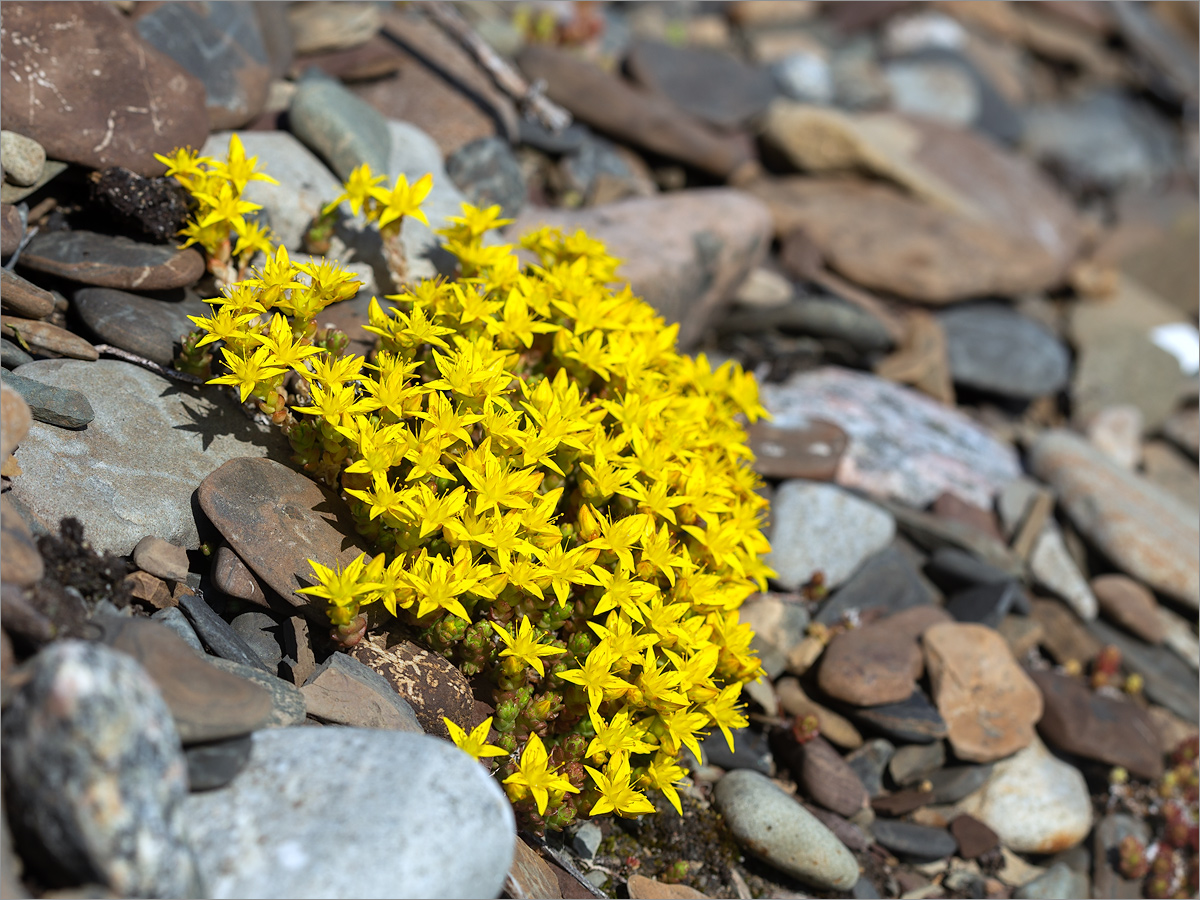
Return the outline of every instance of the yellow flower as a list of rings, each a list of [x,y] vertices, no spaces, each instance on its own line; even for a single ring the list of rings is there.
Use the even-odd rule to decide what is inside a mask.
[[[271,381],[288,370],[276,364],[268,349],[260,346],[252,355],[241,354],[231,351],[228,347],[223,350],[224,361],[230,370],[230,374],[209,379],[209,384],[230,384],[238,387],[240,392],[240,402],[245,403],[248,398],[260,385]]]
[[[524,665],[532,666],[540,676],[546,676],[541,657],[558,655],[566,652],[566,650],[539,643],[538,636],[534,631],[527,615],[525,615],[515,634],[495,622],[488,622],[507,647],[499,653],[500,658],[509,657]]]
[[[239,194],[244,190],[249,181],[256,180],[263,181],[278,186],[278,181],[264,173],[254,171],[257,157],[246,158],[241,140],[235,132],[230,138],[226,161],[222,162],[218,161],[213,164],[216,172],[229,180],[235,192]]]
[[[465,730],[446,717],[441,717],[455,745],[461,749],[473,758],[479,760],[483,757],[507,756],[508,752],[499,747],[486,743],[493,719],[490,716],[473,729],[469,736]]]
[[[348,201],[352,212],[355,216],[359,214],[364,204],[371,199],[374,186],[387,179],[384,175],[373,175],[367,163],[362,163],[352,171],[350,176],[344,184],[344,191],[339,196],[324,207],[323,213],[327,214],[333,211],[342,201]]]
[[[660,790],[676,810],[678,814],[682,816],[681,802],[675,785],[686,778],[686,774],[671,755],[659,752],[649,765],[639,781],[647,787]]]
[[[206,176],[207,168],[215,164],[213,159],[206,157],[200,156],[198,151],[194,151],[189,148],[178,148],[169,156],[154,154],[155,159],[167,166],[166,177],[173,177],[188,191]]]
[[[344,567],[329,568],[313,560],[308,560],[320,584],[298,589],[298,592],[326,599],[331,607],[331,618],[335,624],[346,624],[353,619],[360,604],[369,601],[369,596],[381,586],[377,583],[363,580],[365,569],[365,553],[360,553],[358,557]]]
[[[645,796],[633,788],[630,783],[631,774],[628,753],[616,753],[610,759],[603,773],[589,766],[584,766],[602,796],[589,812],[590,817],[612,811],[623,817],[628,817],[655,812],[655,808]]]
[[[504,784],[513,786],[514,790],[510,789],[509,794],[532,794],[539,813],[544,815],[551,791],[578,793],[579,789],[573,786],[567,779],[548,767],[548,754],[540,737],[536,734],[531,734],[520,756],[518,770],[504,780]]]
[[[394,186],[390,191],[382,187],[371,187],[370,194],[380,205],[378,221],[379,227],[383,229],[392,222],[399,220],[408,215],[428,226],[428,219],[418,206],[428,195],[432,187],[432,177],[427,174],[410,187],[405,175],[400,173]]]
[[[193,192],[193,195],[207,205],[208,209],[202,211],[198,224],[202,228],[227,222],[240,232],[246,230],[247,224],[244,218],[245,213],[261,209],[260,205],[241,199],[236,191],[230,184],[226,183],[221,185],[217,193]]]

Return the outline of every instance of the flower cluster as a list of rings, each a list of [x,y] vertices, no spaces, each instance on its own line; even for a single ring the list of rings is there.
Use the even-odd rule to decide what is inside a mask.
[[[303,592],[323,601],[343,643],[359,639],[368,622],[363,609],[382,608],[464,671],[493,685],[494,716],[469,732],[447,721],[454,742],[480,760],[500,759],[498,772],[524,828],[562,828],[580,814],[640,815],[655,810],[647,791],[659,790],[678,811],[681,748],[700,755],[699,738],[718,728],[732,747],[731,729],[747,724],[738,704],[741,687],[761,672],[738,607],[771,573],[759,558],[768,548],[760,529],[765,510],[741,422],[763,416],[754,380],[730,362],[714,370],[704,358],[677,354],[675,331],[628,290],[612,290],[617,263],[597,240],[543,228],[521,242],[540,262],[524,266],[513,247],[486,245],[485,233],[504,224],[497,209],[465,208],[441,234],[461,265],[458,281],[423,281],[392,297],[388,310],[372,299],[367,329],[379,337],[371,359],[344,354],[345,342],[312,340],[312,313],[353,289],[332,263],[294,265],[281,248],[254,278],[231,286],[201,328],[225,342],[228,373],[212,380],[234,385],[285,427],[300,465],[347,497],[359,530],[378,551],[339,568],[311,560],[316,583]],[[389,209],[411,215],[427,183],[381,190],[366,168],[356,171],[341,198],[383,221]]]

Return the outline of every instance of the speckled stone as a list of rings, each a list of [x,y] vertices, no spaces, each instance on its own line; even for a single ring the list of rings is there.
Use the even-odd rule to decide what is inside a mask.
[[[27,268],[87,284],[124,290],[154,291],[187,286],[197,281],[205,271],[204,257],[194,247],[180,250],[173,247],[142,243],[123,237],[84,231],[65,231],[38,234],[27,245],[20,258],[20,264]]]

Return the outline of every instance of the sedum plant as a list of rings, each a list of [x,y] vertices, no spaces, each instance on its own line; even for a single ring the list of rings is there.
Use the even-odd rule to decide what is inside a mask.
[[[302,590],[326,606],[336,640],[350,645],[363,635],[371,608],[403,622],[423,644],[490,688],[494,716],[469,731],[447,720],[452,740],[497,773],[525,829],[560,829],[582,814],[634,816],[655,811],[649,792],[658,791],[680,813],[681,750],[700,756],[699,738],[718,728],[733,748],[731,730],[747,724],[738,703],[742,686],[761,672],[738,608],[772,574],[760,559],[768,547],[760,528],[766,511],[742,425],[763,415],[754,380],[731,362],[719,367],[675,352],[675,331],[625,287],[614,291],[617,263],[594,238],[542,228],[520,241],[538,262],[524,265],[511,245],[486,245],[485,234],[505,224],[497,209],[466,206],[441,235],[461,266],[458,281],[428,280],[408,286],[387,310],[372,298],[367,329],[379,338],[370,359],[346,353],[344,336],[316,332],[313,318],[323,305],[353,295],[357,285],[333,262],[294,263],[281,247],[249,278],[227,286],[209,318],[196,319],[206,341],[224,343],[221,384],[229,384],[288,433],[298,464],[347,498],[358,529],[375,550],[342,567],[311,559],[316,584]],[[380,210],[404,191],[383,189],[365,165],[350,180],[342,199]],[[424,178],[395,204],[415,216]]]

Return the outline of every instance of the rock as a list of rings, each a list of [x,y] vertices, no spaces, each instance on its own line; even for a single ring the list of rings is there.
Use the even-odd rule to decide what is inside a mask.
[[[682,349],[694,345],[752,269],[761,262],[770,242],[769,215],[762,203],[740,191],[719,188],[678,191],[661,197],[636,198],[582,210],[527,209],[505,232],[510,242],[543,225],[560,226],[568,234],[580,229],[605,244],[609,253],[623,261],[617,278],[628,281],[634,293],[645,300],[670,323],[680,322],[679,345]]]
[[[1032,602],[1032,618],[1041,626],[1043,633],[1040,643],[1060,665],[1070,665],[1072,660],[1084,668],[1097,656],[1102,644],[1090,634],[1078,617],[1057,601],[1038,598]]]
[[[826,481],[833,479],[848,442],[846,434],[833,423],[815,420],[799,427],[782,429],[760,419],[749,427],[749,445],[755,457],[754,469],[766,478]]]
[[[1140,581],[1196,608],[1200,603],[1200,519],[1194,511],[1133,474],[1120,470],[1083,440],[1061,429],[1044,432],[1032,446],[1030,460],[1032,472],[1058,490],[1060,501],[1077,528],[1121,568]]]
[[[0,535],[0,581],[22,587],[31,587],[41,580],[44,570],[44,564],[31,532],[8,495],[0,495]]]
[[[127,575],[122,579],[122,583],[127,586],[133,597],[146,601],[157,610],[170,607],[174,604],[171,592],[163,580],[145,571],[136,571]]]
[[[854,609],[860,613],[877,609],[890,613],[934,603],[934,596],[907,555],[894,541],[887,548],[868,558],[848,580],[823,603],[814,620],[820,624],[833,625]]]
[[[625,65],[633,79],[648,90],[665,97],[679,108],[709,124],[724,130],[735,130],[766,110],[775,93],[772,77],[766,70],[750,66],[723,52],[701,47],[679,47],[657,41],[637,40],[626,55]]]
[[[1200,410],[1195,406],[1189,406],[1174,413],[1163,423],[1163,432],[1171,440],[1194,457],[1200,454]]]
[[[892,347],[893,339],[886,325],[874,315],[838,297],[817,294],[796,296],[777,308],[739,314],[728,319],[722,326],[726,331],[757,332],[778,329],[790,334],[800,333],[843,343],[854,353],[869,357],[886,351]],[[798,280],[808,281],[807,269],[802,268],[802,261],[792,258],[798,240],[793,233],[784,237],[781,261]]]
[[[7,369],[13,369],[28,362],[33,362],[34,358],[19,347],[6,338],[0,338],[0,363]]]
[[[307,146],[327,161],[337,176],[344,181],[358,165],[367,163],[375,174],[388,172],[391,142],[386,121],[375,109],[351,93],[338,82],[323,76],[306,76],[300,83],[289,108],[289,122],[292,132]]]
[[[1029,601],[1019,583],[1011,581],[979,585],[956,594],[948,600],[945,610],[959,622],[980,624],[996,630],[1014,606],[1021,606],[1028,612]]]
[[[1057,392],[1066,386],[1071,371],[1068,351],[1053,334],[1036,322],[1000,304],[987,303],[954,308],[937,316],[946,333],[951,371],[956,384],[1019,399],[1029,399]]]
[[[1086,875],[1072,870],[1065,862],[1057,862],[1051,866],[1046,873],[1016,889],[1011,896],[1023,900],[1061,900],[1089,895],[1090,886]]]
[[[1113,644],[1121,651],[1122,665],[1143,677],[1145,696],[1194,724],[1200,721],[1200,694],[1197,687],[1195,669],[1165,646],[1155,647],[1147,645],[1100,620],[1094,620],[1086,625],[1097,645]]]
[[[178,594],[178,604],[208,648],[217,656],[261,671],[266,674],[272,674],[273,670],[261,659],[255,651],[232,627],[228,622],[215,612],[201,596],[189,592]]]
[[[776,427],[788,428],[817,418],[832,422],[848,434],[850,441],[837,473],[837,483],[878,497],[893,498],[914,507],[923,508],[947,490],[978,506],[990,509],[995,492],[1021,473],[1014,452],[957,411],[948,408],[927,397],[871,375],[832,367],[795,375],[782,385],[763,384],[760,396]]]
[[[999,847],[999,836],[990,828],[970,815],[959,815],[951,821],[949,828],[958,845],[960,857],[969,860],[973,860]]]
[[[940,859],[953,855],[957,849],[957,844],[953,836],[944,829],[885,819],[876,819],[871,828],[877,842],[901,857],[923,861]]]
[[[993,767],[989,764],[972,766],[954,766],[945,768],[933,773],[926,779],[931,787],[929,802],[933,804],[948,804],[955,803],[982,787],[991,776]]]
[[[855,772],[826,740],[818,736],[800,744],[793,744],[785,757],[789,768],[806,795],[822,806],[849,819],[869,806],[869,797],[862,783]]]
[[[95,418],[95,413],[86,396],[78,390],[53,386],[14,373],[4,372],[3,381],[8,387],[21,395],[28,405],[34,420],[60,428],[81,429]]]
[[[526,201],[527,189],[520,165],[506,141],[496,137],[483,137],[464,145],[446,158],[446,173],[473,205],[484,208],[499,204],[502,216],[511,218],[521,211]]]
[[[918,687],[908,699],[899,702],[855,709],[851,715],[862,724],[888,737],[903,743],[929,743],[947,736],[947,725],[926,695]]]
[[[184,750],[187,768],[188,788],[191,792],[207,791],[225,786],[245,767],[251,757],[252,739],[249,734],[238,737],[201,744],[193,744]]]
[[[1132,471],[1136,470],[1141,459],[1141,438],[1144,430],[1141,411],[1135,406],[1126,404],[1107,407],[1096,413],[1087,426],[1087,437],[1093,445],[1121,468]]]
[[[892,818],[908,815],[924,808],[930,803],[931,792],[916,787],[897,791],[872,799],[872,810],[881,815]],[[922,821],[916,824],[927,824]],[[934,827],[938,827],[935,822]]]
[[[14,450],[25,438],[29,432],[32,422],[32,413],[27,403],[16,390],[5,385],[0,387],[0,451],[0,462],[6,462]]]
[[[768,68],[780,93],[789,99],[805,103],[828,104],[834,100],[834,72],[825,49],[814,43],[811,47],[799,48],[771,62]]]
[[[1042,714],[1041,697],[1035,685],[1014,660],[1006,642],[996,631],[978,624],[944,623],[928,628],[922,638],[934,701],[947,726],[949,740],[958,759],[987,762],[1003,758],[1027,746],[1033,738],[1033,727]]]
[[[208,874],[208,896],[215,898],[273,895],[314,898],[335,883],[344,894],[364,897],[390,895],[402,884],[406,893],[423,896],[498,896],[512,861],[515,827],[510,806],[498,784],[477,763],[451,745],[423,735],[363,729],[299,727],[255,733],[251,758],[245,769],[226,787],[189,797],[185,804],[191,842],[200,870]],[[338,853],[321,853],[331,832],[338,835]],[[354,802],[330,805],[326,798],[344,793]]]
[[[211,574],[213,582],[220,591],[239,599],[244,599],[264,607],[269,606],[266,596],[254,575],[246,564],[226,545],[222,545],[217,551],[212,564]]]
[[[586,206],[601,206],[623,199],[653,196],[660,191],[647,163],[627,147],[615,144],[602,136],[585,130],[579,147],[563,156],[548,183],[557,187],[561,205],[572,206],[579,202]]]
[[[1141,449],[1141,453],[1145,477],[1168,493],[1181,499],[1194,508],[1200,509],[1200,478],[1195,461],[1189,459],[1165,441],[1155,440],[1146,443]]]
[[[1040,623],[1031,617],[1019,615],[1008,615],[996,628],[1009,645],[1014,657],[1019,660],[1023,659],[1027,653],[1041,643],[1044,633],[1044,629]]]
[[[21,255],[21,266],[87,284],[126,290],[154,291],[188,286],[197,281],[205,270],[203,256],[193,248],[181,250],[88,231],[64,231],[39,234],[30,241]]]
[[[37,477],[15,481],[13,495],[43,520],[56,522],[64,516],[75,516],[85,526],[88,538],[98,552],[130,553],[137,542],[150,531],[189,550],[200,546],[190,499],[196,484],[225,459],[269,453],[285,459],[286,441],[276,430],[255,425],[213,388],[189,388],[122,361],[79,362],[68,360],[45,360],[22,366],[19,373],[60,388],[85,389],[97,416],[85,431],[71,432],[36,424],[21,447],[21,466]]]
[[[554,869],[519,836],[516,842],[513,863],[507,879],[514,882],[519,891],[515,891],[505,885],[510,896],[522,896],[532,898],[550,898],[550,900],[561,900],[562,896]]]
[[[1091,830],[1092,816],[1090,797],[1085,780],[1080,772],[1052,755],[1036,737],[1027,747],[1009,758],[995,764],[990,778],[982,788],[958,803],[955,810],[975,817],[995,831],[1005,846],[1016,852],[1046,854],[1055,853],[1077,845]]]
[[[163,579],[179,582],[186,581],[189,571],[189,563],[186,550],[180,547],[153,535],[147,535],[133,548],[133,560],[135,565],[144,571]]]
[[[584,821],[577,826],[572,837],[571,847],[580,858],[589,862],[593,859],[603,838],[603,835],[598,825],[592,822]]]
[[[213,130],[241,127],[256,118],[266,105],[271,74],[271,65],[252,3],[242,1],[212,5],[162,4],[135,18],[137,31],[146,42],[173,60],[203,83],[206,95],[209,126]]]
[[[530,80],[546,79],[548,98],[565,107],[577,119],[615,138],[736,183],[758,169],[748,147],[736,137],[721,135],[680,110],[670,100],[637,89],[621,79],[558,48],[532,44],[525,47],[517,56],[518,65]]]
[[[919,606],[892,615],[868,625],[839,634],[830,642],[822,659],[818,679],[821,690],[833,698],[859,706],[875,706],[903,701],[911,695],[923,670],[922,656],[917,642],[921,633],[935,623],[949,620],[947,614],[934,606]]]
[[[858,852],[867,849],[871,841],[860,827],[832,811],[804,802],[803,807],[823,824],[844,844],[853,852]],[[870,814],[864,812],[858,817],[860,821],[869,818]]]
[[[310,479],[273,460],[243,458],[230,460],[203,480],[198,489],[199,505],[238,556],[246,563],[260,580],[293,605],[323,620],[323,613],[295,590],[317,581],[307,560],[316,559],[329,566],[349,564],[364,551],[354,533],[349,509]]]
[[[664,883],[644,876],[635,874],[630,876],[627,881],[627,892],[631,900],[695,900],[709,896],[685,884]]]
[[[809,621],[809,614],[803,605],[787,599],[786,595],[762,594],[750,598],[739,608],[739,618],[741,622],[750,624],[755,633],[750,646],[757,652],[769,679],[775,679],[785,671],[788,653],[804,638]]]
[[[46,160],[46,153],[43,147],[36,141],[23,135],[3,129],[0,133],[0,163],[3,167],[5,179],[13,183],[23,186],[34,185],[41,176]]]
[[[209,657],[209,663],[219,669],[257,685],[269,694],[271,702],[271,710],[261,727],[265,729],[281,729],[304,724],[306,709],[304,696],[297,687],[257,667],[217,657]]]
[[[51,158],[98,169],[121,165],[143,175],[160,175],[165,167],[152,156],[179,147],[201,145],[208,128],[203,85],[174,62],[145,43],[128,20],[113,7],[73,1],[52,6],[29,3],[9,4],[4,19],[3,52],[6,63],[0,81],[6,100],[0,119],[4,127],[38,141]]]
[[[39,190],[67,169],[67,163],[47,159],[41,175],[35,184],[28,186],[17,186],[5,181],[0,183],[0,202],[7,204],[17,204]]]
[[[918,59],[897,59],[884,66],[884,75],[890,88],[893,110],[907,115],[928,117],[949,125],[967,127],[980,115],[982,100],[977,85],[963,67],[944,60]]]
[[[1036,538],[1028,560],[1030,576],[1035,583],[1067,602],[1080,618],[1088,621],[1097,615],[1097,603],[1091,590],[1067,548],[1061,531],[1053,520],[1048,520],[1040,536]]]
[[[31,319],[42,319],[54,311],[54,296],[48,291],[43,289],[10,271],[5,269],[0,271],[0,293],[2,293],[2,307],[5,313]]]
[[[1164,607],[1158,607],[1157,614],[1164,632],[1163,643],[1172,650],[1194,669],[1200,669],[1200,642],[1189,620]]]
[[[150,616],[151,620],[156,621],[168,628],[178,636],[200,657],[205,657],[206,654],[200,639],[182,611],[176,606],[170,606],[155,612]]]
[[[339,3],[318,2],[302,8],[289,9],[287,18],[293,37],[295,52],[299,54],[307,54],[326,50],[350,48],[364,43],[381,30],[383,23],[379,7],[367,2]]]
[[[888,545],[895,533],[895,522],[889,514],[875,506],[831,485],[794,480],[783,483],[776,492],[772,505],[772,550],[765,560],[777,573],[776,581],[786,590],[797,590],[812,579],[816,572],[822,572],[825,586],[835,587],[847,580],[865,559]]]
[[[25,233],[25,223],[22,215],[12,203],[5,202],[0,205],[0,258],[6,260],[17,250]]]
[[[213,313],[209,305],[194,301],[170,303],[108,288],[85,288],[74,293],[73,303],[82,320],[100,341],[150,359],[164,366],[170,366],[177,354],[181,338],[196,330],[188,315],[208,317]]]
[[[1001,541],[974,526],[957,519],[951,519],[916,510],[899,503],[884,500],[879,502],[892,512],[904,537],[923,550],[931,552],[947,547],[963,550],[994,567],[1006,572],[1010,578],[1017,579],[1022,575],[1024,567],[1021,558]]]
[[[24,860],[52,882],[101,882],[117,896],[195,896],[202,890],[188,845],[184,804],[187,788],[184,759],[168,709],[147,674],[131,658],[94,643],[60,641],[37,654],[3,718],[5,788],[18,847],[25,846]]]
[[[883,785],[883,775],[896,748],[890,741],[882,738],[874,738],[865,742],[862,746],[847,755],[846,761],[855,773],[871,798],[879,797],[885,793]]]
[[[815,716],[818,722],[819,733],[831,743],[848,750],[855,750],[863,746],[863,738],[853,724],[839,714],[816,702],[806,695],[797,678],[790,676],[785,676],[777,681],[774,686],[779,704],[787,714],[799,721],[810,715]]]
[[[1151,843],[1151,829],[1145,820],[1122,813],[1109,813],[1097,824],[1093,837],[1093,896],[1100,898],[1118,898],[1139,895],[1142,887],[1141,880],[1124,878],[1115,864],[1119,856],[1119,846],[1124,836],[1133,835],[1144,847]]]
[[[391,686],[386,680],[372,669],[345,653],[335,652],[311,674],[300,689],[306,701],[308,714],[327,722],[355,727],[388,729],[420,733],[422,729],[411,707]]]
[[[1152,593],[1139,583],[1123,575],[1111,574],[1091,579],[1090,586],[1099,604],[1100,609],[1107,618],[1149,644],[1161,644],[1166,632],[1159,614],[1160,608]]]
[[[384,650],[364,640],[351,648],[350,655],[383,677],[395,692],[410,705],[421,727],[427,734],[449,738],[449,734],[442,717],[449,718],[469,733],[485,716],[477,715],[470,684],[460,670],[442,657],[407,641]]]
[[[137,660],[157,685],[172,715],[181,740],[184,744],[199,743],[242,735],[265,726],[271,714],[271,697],[265,690],[242,677],[219,670],[210,664],[211,658],[199,659],[181,638],[161,624],[144,619],[109,615],[99,620],[105,643]]]
[[[853,856],[827,828],[762,774],[746,770],[727,773],[716,785],[714,798],[734,836],[747,850],[788,875],[825,890],[848,890],[858,879],[858,866]]]
[[[43,354],[50,353],[88,361],[93,361],[99,358],[99,353],[91,344],[65,329],[48,322],[24,319],[0,314],[0,330],[5,336],[20,342],[34,353]]]
[[[1078,679],[1048,671],[1036,671],[1030,674],[1043,696],[1045,711],[1038,725],[1039,732],[1048,744],[1058,750],[1114,766],[1121,766],[1137,777],[1153,780],[1161,776],[1163,769],[1163,749],[1150,717],[1134,703],[1110,698],[1092,692]]]
[[[921,782],[925,777],[943,766],[946,758],[945,745],[941,740],[930,744],[922,745],[918,744],[910,745],[898,749],[889,762],[888,771],[895,783],[903,788]]]
[[[254,659],[261,662],[267,671],[278,674],[283,659],[286,652],[284,645],[284,629],[278,617],[259,610],[252,610],[235,615],[229,623],[234,634],[244,642]]]

